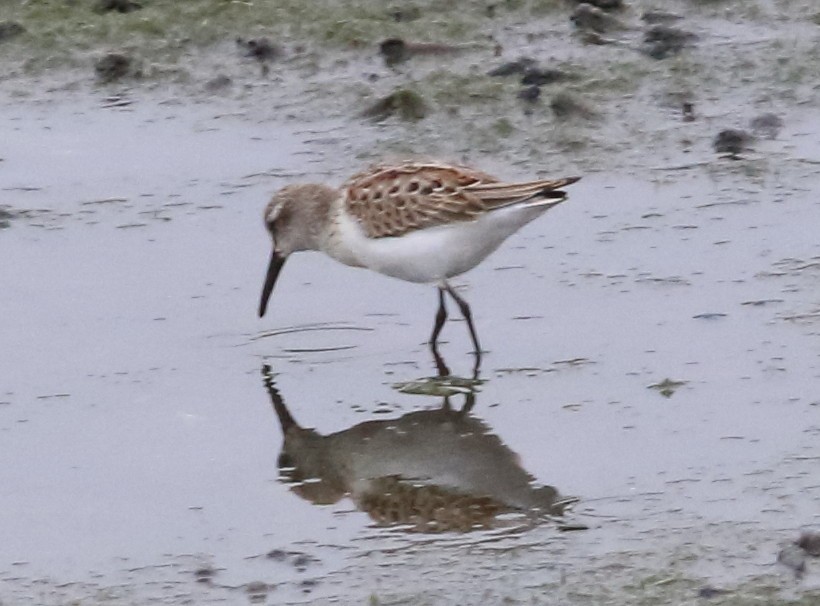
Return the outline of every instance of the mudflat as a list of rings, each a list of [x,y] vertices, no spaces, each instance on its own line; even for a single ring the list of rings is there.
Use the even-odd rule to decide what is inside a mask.
[[[0,576],[1,604],[293,603],[392,604],[815,604],[820,597],[820,563],[813,545],[818,519],[820,267],[819,11],[813,2],[794,0],[686,0],[652,3],[538,1],[370,3],[343,1],[228,2],[223,0],[53,1],[0,5]],[[473,166],[506,179],[582,175],[567,201],[511,238],[489,259],[461,279],[486,353],[476,377],[466,327],[456,317],[443,328],[441,349],[453,376],[438,377],[426,343],[437,304],[435,288],[408,284],[305,254],[288,263],[263,321],[255,316],[270,248],[261,213],[272,192],[295,181],[339,184],[370,163],[428,157]]]

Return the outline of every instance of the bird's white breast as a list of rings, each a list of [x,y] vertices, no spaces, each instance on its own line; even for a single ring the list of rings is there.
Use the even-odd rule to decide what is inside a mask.
[[[330,256],[347,265],[365,267],[383,274],[411,282],[426,283],[437,282],[463,273],[473,268],[491,253],[510,235],[546,210],[551,205],[516,205],[492,211],[472,221],[464,221],[412,231],[396,237],[368,238],[356,220],[342,211],[335,216],[322,249]]]

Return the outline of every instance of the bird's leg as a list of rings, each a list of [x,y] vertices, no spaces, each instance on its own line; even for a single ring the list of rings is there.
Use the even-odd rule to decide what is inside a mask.
[[[447,313],[444,296],[444,292],[439,286],[439,307],[436,315],[434,327],[430,338],[429,343],[434,350],[436,349],[437,339],[447,318]]]
[[[446,364],[443,358],[438,351],[436,346],[434,343],[432,346],[432,351],[437,371],[437,377],[440,378],[449,377],[451,374],[449,367]]]
[[[465,401],[460,411],[459,410],[460,415],[466,415],[470,413],[475,404],[476,395],[474,390],[469,390],[465,395]]]
[[[481,360],[481,349],[477,335],[473,324],[471,311],[469,306],[465,300],[459,296],[449,284],[445,283],[445,289],[458,305],[461,312],[467,323],[474,347],[474,353],[476,357],[476,370],[477,370]]]
[[[439,295],[439,307],[436,315],[434,327],[430,339],[429,344],[433,353],[439,376],[446,376],[450,374],[449,369],[446,365],[437,348],[437,340],[440,333],[447,318],[447,313],[444,295],[444,291],[439,287],[438,291]]]

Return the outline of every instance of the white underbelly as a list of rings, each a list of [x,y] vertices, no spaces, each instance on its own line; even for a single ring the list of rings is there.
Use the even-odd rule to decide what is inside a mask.
[[[434,283],[459,275],[473,268],[496,249],[506,238],[546,209],[513,207],[492,212],[476,220],[433,227],[407,233],[397,237],[368,238],[355,221],[346,216],[340,218],[335,236],[327,240],[324,249],[327,254],[347,265],[362,266],[386,275],[416,283]]]

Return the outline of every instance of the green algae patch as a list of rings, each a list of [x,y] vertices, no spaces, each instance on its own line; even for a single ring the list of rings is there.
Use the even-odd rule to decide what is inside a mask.
[[[687,384],[687,381],[682,381],[666,378],[659,382],[648,386],[647,388],[657,390],[663,397],[669,398],[674,394],[677,389]]]
[[[42,0],[37,2],[5,3],[0,7],[0,22],[16,23],[24,35],[14,35],[15,41],[26,53],[25,60],[30,69],[77,64],[89,49],[110,46],[121,48],[138,48],[149,59],[162,59],[175,54],[180,48],[193,49],[232,39],[239,35],[248,36],[263,34],[287,39],[291,43],[341,48],[355,48],[372,45],[393,35],[421,41],[471,41],[481,33],[481,23],[493,23],[482,2],[448,3],[431,0],[413,3],[413,20],[402,17],[406,12],[381,3],[365,3],[352,0],[320,0],[309,2],[298,0],[263,2],[227,0],[146,0],[130,11],[101,10],[98,2],[87,0],[70,3],[60,0]]]

